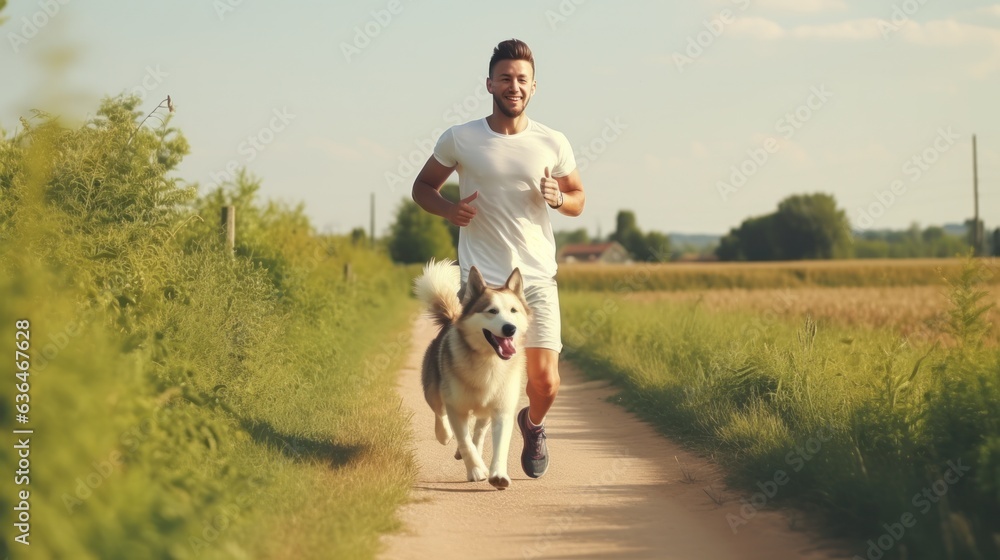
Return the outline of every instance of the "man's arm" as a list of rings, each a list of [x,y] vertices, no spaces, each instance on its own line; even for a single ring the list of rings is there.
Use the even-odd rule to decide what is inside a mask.
[[[476,213],[476,208],[469,204],[478,196],[477,192],[457,203],[453,203],[441,196],[440,189],[447,178],[451,175],[455,168],[443,166],[432,154],[416,178],[412,190],[412,199],[422,208],[429,213],[445,218],[455,225],[463,227],[468,225]]]
[[[568,176],[554,178],[550,176],[549,169],[545,167],[544,174],[541,180],[541,190],[547,204],[562,214],[573,217],[578,216],[582,213],[585,203],[585,196],[578,170],[574,169]],[[558,203],[562,199],[562,204]]]

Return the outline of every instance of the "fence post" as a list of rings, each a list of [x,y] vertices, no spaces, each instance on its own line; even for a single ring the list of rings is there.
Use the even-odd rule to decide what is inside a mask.
[[[223,206],[221,210],[221,228],[226,249],[231,256],[234,256],[235,236],[235,206],[230,205],[228,206]]]

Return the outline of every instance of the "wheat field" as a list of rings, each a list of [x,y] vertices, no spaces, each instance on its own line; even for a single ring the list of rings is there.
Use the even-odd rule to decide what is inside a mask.
[[[940,286],[912,286],[908,287],[810,287],[775,289],[726,289],[691,291],[634,292],[625,295],[626,300],[641,302],[679,302],[698,306],[710,312],[747,311],[759,314],[764,320],[789,320],[797,323],[809,316],[820,324],[877,329],[890,329],[908,338],[923,341],[940,339],[941,325],[946,322],[949,303],[946,287]],[[987,314],[987,320],[994,325],[1000,324],[1000,291],[994,288],[984,302],[996,304]],[[993,331],[988,341],[994,344],[1000,343],[1000,333]]]
[[[578,263],[560,265],[558,276],[560,288],[565,290],[628,291],[789,288],[814,287],[885,287],[946,286],[944,278],[957,276],[962,268],[963,259],[889,259],[767,262],[594,264]],[[1000,262],[997,258],[979,259],[983,273],[981,282],[992,285],[1000,284]]]

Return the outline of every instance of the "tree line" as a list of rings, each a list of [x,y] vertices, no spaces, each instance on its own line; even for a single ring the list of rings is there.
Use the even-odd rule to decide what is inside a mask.
[[[394,261],[404,263],[416,263],[425,262],[431,258],[455,258],[459,234],[459,228],[442,218],[426,212],[410,199],[404,199],[397,209],[395,219],[390,228],[386,244],[390,255]],[[604,239],[591,237],[585,228],[566,232],[555,232],[557,247],[572,243],[585,243],[612,241],[620,243],[630,254],[634,260],[653,262],[667,261],[670,257],[670,240],[666,234],[656,231],[643,231],[639,228],[634,211],[622,210],[617,214],[615,231]],[[441,196],[453,202],[459,200],[459,185],[447,182],[441,189]],[[364,239],[364,230],[360,230],[351,236]]]
[[[710,254],[721,261],[759,261],[852,258],[910,258],[949,257],[969,252],[972,237],[950,234],[943,227],[933,226],[922,229],[916,224],[901,232],[888,230],[853,232],[845,211],[837,206],[834,196],[826,193],[792,195],[782,200],[773,213],[748,218],[725,234]],[[424,262],[431,258],[455,258],[460,228],[424,211],[407,198],[400,204],[385,244],[393,260],[404,263]],[[672,247],[670,237],[661,231],[642,230],[633,211],[623,209],[617,213],[615,230],[607,236],[591,236],[586,228],[554,232],[557,246],[615,241],[620,243],[635,261],[664,262],[677,258],[681,253]],[[988,237],[984,254],[1000,255],[1000,227]],[[459,187],[454,182],[442,186],[442,196],[453,201],[459,200]],[[364,231],[358,230],[356,237],[364,240]],[[970,233],[973,227],[970,220],[967,228]]]

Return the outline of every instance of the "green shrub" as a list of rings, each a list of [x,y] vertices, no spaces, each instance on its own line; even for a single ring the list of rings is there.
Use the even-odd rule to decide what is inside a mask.
[[[30,319],[32,342],[30,426],[33,430],[32,514],[36,520],[32,548],[41,557],[90,558],[235,558],[277,555],[289,542],[260,527],[282,525],[293,515],[302,534],[294,536],[306,556],[372,556],[379,532],[392,528],[394,508],[405,498],[413,467],[405,446],[406,420],[398,413],[385,413],[395,405],[394,370],[404,353],[406,317],[413,308],[408,297],[408,271],[394,266],[386,256],[341,237],[318,235],[299,207],[257,201],[259,182],[246,174],[202,196],[171,174],[189,147],[181,134],[166,123],[156,130],[140,125],[137,98],[106,99],[94,119],[74,130],[41,114],[16,134],[0,137],[0,290],[0,333],[13,342],[15,320]],[[223,251],[217,228],[220,207],[237,204],[238,234],[235,256]],[[0,387],[3,429],[13,429],[14,384]],[[5,542],[12,542],[11,492],[0,495]],[[12,447],[0,451],[4,464],[13,464]]]

